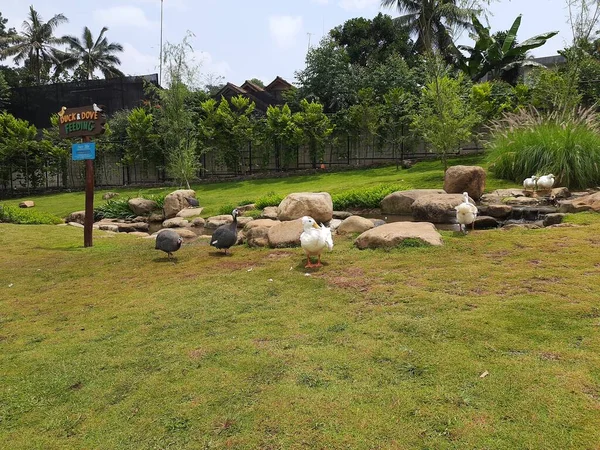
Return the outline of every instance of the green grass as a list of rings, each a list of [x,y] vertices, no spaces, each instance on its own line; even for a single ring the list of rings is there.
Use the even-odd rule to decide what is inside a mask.
[[[61,218],[58,217],[46,212],[42,212],[26,208],[27,209],[20,208],[16,206],[6,205],[0,205],[0,222],[20,224],[45,224],[47,225],[58,224],[62,222]]]
[[[191,186],[197,191],[197,197],[204,209],[202,215],[206,217],[218,214],[224,206],[237,206],[251,198],[257,199],[257,204],[267,196],[282,198],[293,192],[328,192],[333,195],[345,193],[358,189],[377,189],[383,184],[406,186],[407,189],[422,188],[442,188],[444,175],[441,163],[437,161],[430,161],[417,164],[411,169],[398,171],[393,167],[388,167],[322,174],[297,176],[282,178],[202,184]],[[26,198],[36,201],[36,209],[62,217],[72,212],[84,209],[84,192],[74,192],[31,197]],[[120,193],[122,197],[131,197],[166,194],[174,190],[172,187],[142,189],[113,189],[109,191]],[[489,173],[486,185],[486,191],[517,186],[513,182],[496,179]],[[484,156],[477,156],[452,160],[450,164],[480,165],[487,167]],[[105,203],[100,197],[108,190],[98,190],[95,194],[95,206]],[[6,204],[18,204],[22,199],[5,201]]]
[[[475,231],[466,236],[444,231],[444,247],[402,248],[387,251],[357,250],[350,238],[336,237],[334,251],[323,256],[324,267],[307,277],[301,249],[271,250],[234,247],[230,257],[217,256],[204,240],[184,245],[171,265],[147,240],[95,231],[94,248],[82,248],[82,231],[71,227],[0,225],[3,256],[0,261],[0,440],[15,449],[28,448],[218,448],[437,449],[596,448],[600,439],[600,308],[597,301],[600,282],[600,215],[571,215],[586,226],[535,230]]]

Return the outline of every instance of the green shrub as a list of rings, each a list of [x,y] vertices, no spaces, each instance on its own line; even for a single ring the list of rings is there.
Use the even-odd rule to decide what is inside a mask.
[[[37,211],[30,209],[25,209],[12,206],[0,205],[0,222],[3,222],[19,224],[42,224],[53,225],[61,223],[63,222],[60,218],[49,213]]]
[[[150,200],[155,201],[157,204],[157,210],[162,210],[164,206],[164,204],[165,198],[167,194],[163,193],[159,194],[153,194],[141,195],[140,197]]]
[[[219,208],[219,214],[222,215],[230,215],[232,212],[236,207],[236,205],[230,204],[226,204],[228,205],[224,205]]]
[[[258,209],[253,209],[255,210],[250,210],[245,212],[243,215],[246,217],[251,217],[254,219],[259,219],[262,214],[262,210]]]
[[[280,195],[276,194],[276,193],[272,191],[263,196],[256,200],[255,204],[257,209],[263,209],[270,206],[278,206],[284,198]]]
[[[408,186],[396,185],[383,185],[383,184],[371,188],[361,189],[356,189],[332,195],[333,204],[334,210],[344,210],[348,208],[378,208],[384,197],[396,191],[408,189]]]
[[[597,115],[591,108],[568,115],[550,114],[541,114],[535,110],[523,111],[508,115],[502,120],[495,124],[491,140],[488,145],[490,152],[490,170],[498,177],[519,182],[533,175],[555,174],[557,186],[565,186],[571,188],[583,188],[600,185],[600,128]]]
[[[136,216],[129,206],[128,202],[130,198],[116,199],[108,199],[105,204],[99,206],[94,209],[94,216],[95,220],[99,220],[104,218],[127,219],[132,218]]]

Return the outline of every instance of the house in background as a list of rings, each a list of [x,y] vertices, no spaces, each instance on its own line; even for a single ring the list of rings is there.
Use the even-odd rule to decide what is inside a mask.
[[[256,110],[266,114],[268,106],[280,105],[284,104],[283,93],[293,87],[289,82],[278,76],[272,82],[263,88],[252,82],[247,80],[240,86],[228,82],[217,93],[213,95],[214,99],[219,100],[223,97],[229,101],[233,97],[240,95],[248,98],[256,104]]]

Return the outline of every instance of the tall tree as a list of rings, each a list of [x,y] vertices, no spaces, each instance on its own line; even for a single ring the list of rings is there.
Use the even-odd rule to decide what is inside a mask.
[[[1,53],[1,51],[8,47],[8,39],[3,40],[3,38],[14,36],[16,34],[16,30],[13,28],[7,29],[6,26],[8,19],[4,18],[0,11],[0,61],[5,58]]]
[[[362,17],[351,19],[330,31],[329,35],[337,45],[345,49],[349,57],[351,63],[366,66],[368,62],[375,63],[385,62],[390,55],[395,54],[399,55],[406,59],[410,59],[413,55],[413,44],[406,30],[393,20],[390,16],[380,13],[371,20]]]
[[[13,56],[16,64],[23,63],[31,72],[35,78],[37,84],[41,84],[42,76],[53,65],[61,63],[58,56],[59,51],[54,46],[64,44],[66,39],[54,36],[54,32],[59,25],[69,21],[63,14],[54,15],[49,21],[45,22],[36,10],[30,5],[28,20],[25,20],[22,25],[22,32],[18,34],[0,38],[0,45],[4,44],[8,44],[6,48],[0,50],[0,57]]]
[[[381,6],[389,8],[396,7],[401,16],[396,19],[399,24],[404,27],[412,34],[416,36],[415,48],[420,54],[437,52],[443,56],[446,61],[452,60],[458,53],[453,41],[452,30],[471,29],[471,15],[480,11],[472,7],[465,7],[463,2],[456,0],[381,0]]]
[[[62,59],[57,71],[58,72],[64,69],[74,69],[75,78],[82,79],[90,79],[94,78],[94,72],[98,70],[107,78],[123,76],[123,73],[115,67],[120,65],[120,61],[116,54],[122,52],[123,48],[121,44],[113,42],[109,43],[105,35],[109,28],[103,27],[97,39],[95,40],[88,26],[84,27],[81,39],[74,36],[64,36],[63,38],[69,47],[65,57]]]

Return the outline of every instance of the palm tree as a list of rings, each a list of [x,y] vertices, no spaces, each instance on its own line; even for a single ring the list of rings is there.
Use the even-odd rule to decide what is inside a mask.
[[[47,68],[51,65],[59,62],[57,54],[58,50],[53,46],[65,43],[63,38],[54,37],[54,30],[61,24],[68,22],[68,19],[62,14],[55,15],[49,20],[46,23],[35,9],[30,5],[29,18],[23,22],[21,33],[0,38],[0,44],[5,44],[9,45],[0,52],[1,57],[13,56],[16,64],[23,62],[35,76],[38,84],[41,84],[42,69]]]
[[[81,40],[73,36],[64,36],[63,38],[69,47],[57,71],[58,72],[64,68],[70,69],[74,69],[76,75],[83,79],[91,79],[96,70],[100,70],[106,79],[125,75],[115,67],[122,63],[115,54],[123,51],[123,46],[118,43],[108,43],[107,39],[104,35],[108,28],[104,26],[95,42],[89,27],[84,27]]]
[[[420,53],[425,53],[438,51],[448,60],[452,60],[458,53],[452,38],[452,29],[468,29],[472,28],[470,20],[472,14],[478,12],[471,8],[464,8],[459,6],[457,0],[381,0],[381,6],[389,8],[395,6],[402,15],[396,19],[397,23],[405,28],[412,34],[416,35],[415,49]]]

